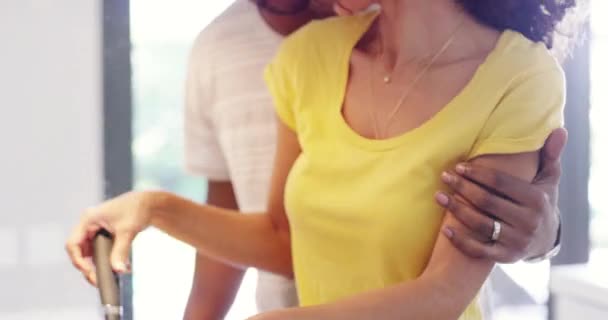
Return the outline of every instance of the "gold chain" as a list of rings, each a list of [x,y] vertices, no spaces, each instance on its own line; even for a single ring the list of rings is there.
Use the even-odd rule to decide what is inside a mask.
[[[454,41],[457,33],[465,21],[464,16],[449,37],[444,43],[442,47],[435,53],[431,59],[420,72],[417,73],[414,79],[407,88],[402,95],[391,112],[390,112],[385,125],[385,133],[387,133],[394,118],[400,110],[402,106],[418,83],[427,73],[437,60],[451,45]],[[371,67],[370,86],[372,98],[372,104],[375,100],[374,82],[373,81],[375,73],[375,64],[372,60]],[[373,124],[375,139],[381,139],[380,134],[375,114],[370,108],[370,112]],[[384,79],[385,83],[391,82],[385,80],[391,76],[385,76]],[[384,52],[382,52],[380,57],[384,57]]]

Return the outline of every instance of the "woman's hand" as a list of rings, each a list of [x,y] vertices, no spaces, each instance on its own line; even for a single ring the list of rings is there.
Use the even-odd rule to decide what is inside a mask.
[[[524,259],[543,255],[552,249],[556,240],[559,224],[559,214],[557,206],[558,183],[561,174],[560,163],[560,156],[567,139],[567,132],[563,129],[557,129],[549,137],[541,153],[541,169],[532,183],[514,177],[496,170],[469,164],[459,165],[453,173],[444,174],[443,180],[456,193],[455,197],[440,192],[437,196],[438,203],[446,208],[463,224],[468,227],[470,232],[453,234],[450,240],[460,250],[469,256],[486,258],[502,263],[512,263]],[[502,223],[501,240],[492,246],[489,241],[493,232],[493,224],[495,218]]]
[[[107,201],[97,206],[85,210],[79,223],[72,232],[66,244],[66,249],[72,262],[92,285],[96,285],[96,279],[94,269],[91,261],[92,253],[92,239],[102,227],[114,235],[114,244],[110,258],[113,269],[117,272],[124,273],[129,271],[129,254],[131,244],[136,235],[150,224],[153,210],[153,193],[143,192],[129,192],[118,197]]]

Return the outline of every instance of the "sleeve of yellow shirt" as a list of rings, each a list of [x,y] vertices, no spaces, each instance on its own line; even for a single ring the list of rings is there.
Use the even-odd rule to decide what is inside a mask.
[[[272,97],[276,112],[280,120],[292,130],[296,132],[296,118],[294,110],[293,101],[294,92],[292,78],[289,76],[294,73],[287,68],[294,65],[293,61],[295,53],[291,48],[294,41],[287,39],[282,45],[274,59],[264,70],[264,78],[267,86]]]
[[[489,154],[512,154],[532,151],[540,149],[543,145],[545,140],[551,131],[563,125],[563,109],[565,101],[565,82],[563,71],[558,67],[547,68],[522,75],[505,95],[493,111],[479,135],[469,156],[471,158]]]

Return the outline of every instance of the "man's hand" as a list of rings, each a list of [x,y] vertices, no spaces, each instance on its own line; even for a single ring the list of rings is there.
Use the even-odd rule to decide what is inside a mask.
[[[456,165],[455,172],[445,173],[441,178],[455,192],[456,197],[441,192],[436,195],[437,202],[448,210],[471,231],[450,236],[451,242],[460,250],[470,256],[490,259],[500,263],[512,263],[524,259],[542,255],[551,250],[555,243],[559,225],[559,213],[557,205],[559,179],[561,175],[560,157],[567,140],[567,130],[558,128],[549,136],[541,152],[541,167],[532,184],[493,169],[467,164]],[[491,242],[495,219],[503,224],[499,241],[495,243]]]

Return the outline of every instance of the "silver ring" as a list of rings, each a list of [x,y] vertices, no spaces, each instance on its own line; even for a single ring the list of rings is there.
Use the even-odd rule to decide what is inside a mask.
[[[494,220],[493,223],[493,229],[491,237],[491,241],[494,242],[498,241],[498,240],[500,236],[502,227],[501,223],[496,220]]]

